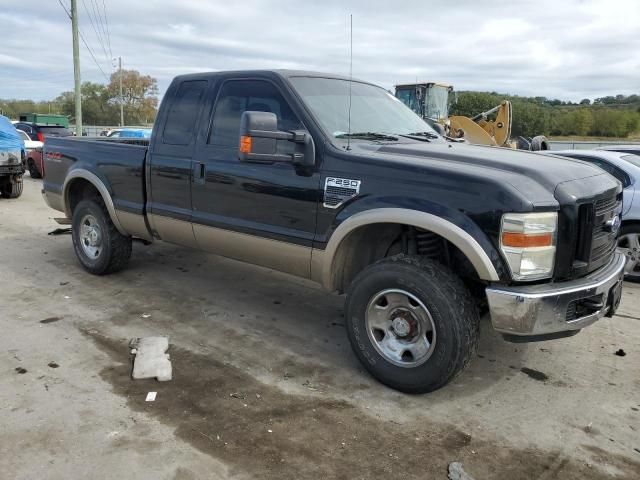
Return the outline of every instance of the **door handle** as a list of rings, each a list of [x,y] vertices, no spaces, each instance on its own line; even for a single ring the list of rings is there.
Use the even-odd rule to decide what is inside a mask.
[[[202,162],[194,162],[193,171],[193,179],[194,183],[199,184],[205,184],[206,180],[206,165]]]

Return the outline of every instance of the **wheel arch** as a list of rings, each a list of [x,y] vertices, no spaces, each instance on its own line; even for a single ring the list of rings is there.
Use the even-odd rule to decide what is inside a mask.
[[[312,270],[316,271],[317,280],[326,288],[331,291],[344,288],[343,281],[339,274],[339,265],[348,254],[349,244],[349,239],[371,226],[387,224],[411,226],[435,233],[445,239],[460,250],[470,262],[477,274],[479,279],[487,281],[500,281],[500,277],[488,254],[476,239],[460,227],[450,221],[436,215],[421,211],[403,208],[376,208],[354,214],[341,223],[332,234],[325,250],[321,253],[314,250],[314,256],[312,260]]]
[[[117,216],[111,195],[106,185],[96,174],[84,169],[74,169],[68,173],[63,186],[63,200],[65,213],[68,218],[72,218],[73,213],[71,193],[84,186],[89,186],[94,188],[102,199],[106,207],[110,217],[113,223],[119,232],[124,235],[129,235],[122,226]]]

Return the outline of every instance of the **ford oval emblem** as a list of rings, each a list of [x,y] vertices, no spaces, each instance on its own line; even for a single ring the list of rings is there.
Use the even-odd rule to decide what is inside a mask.
[[[620,217],[617,215],[609,219],[605,224],[605,229],[608,231],[613,233],[617,233],[621,225],[621,221]]]

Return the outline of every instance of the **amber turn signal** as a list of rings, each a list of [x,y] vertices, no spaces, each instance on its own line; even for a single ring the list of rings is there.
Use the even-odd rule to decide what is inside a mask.
[[[240,152],[243,153],[251,153],[252,149],[252,137],[248,136],[241,136],[240,143]]]
[[[502,246],[523,248],[534,247],[545,247],[553,245],[553,237],[552,233],[531,234],[527,234],[515,232],[502,232]]]

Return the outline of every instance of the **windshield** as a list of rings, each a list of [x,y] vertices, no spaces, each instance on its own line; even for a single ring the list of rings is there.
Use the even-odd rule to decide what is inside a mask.
[[[431,136],[439,137],[429,125],[397,99],[382,88],[354,81],[350,82],[346,80],[310,77],[292,77],[291,82],[305,103],[312,111],[322,127],[329,136],[335,139],[346,136],[350,130],[351,135],[369,133],[391,135],[406,135],[427,132]],[[351,120],[349,129],[349,86],[351,82]],[[377,140],[385,139],[379,136]]]
[[[449,89],[446,87],[438,85],[434,85],[427,89],[426,97],[425,114],[427,117],[435,120],[446,119],[448,118],[448,105]]]
[[[640,167],[640,156],[636,155],[625,155],[620,158],[638,167]]]

